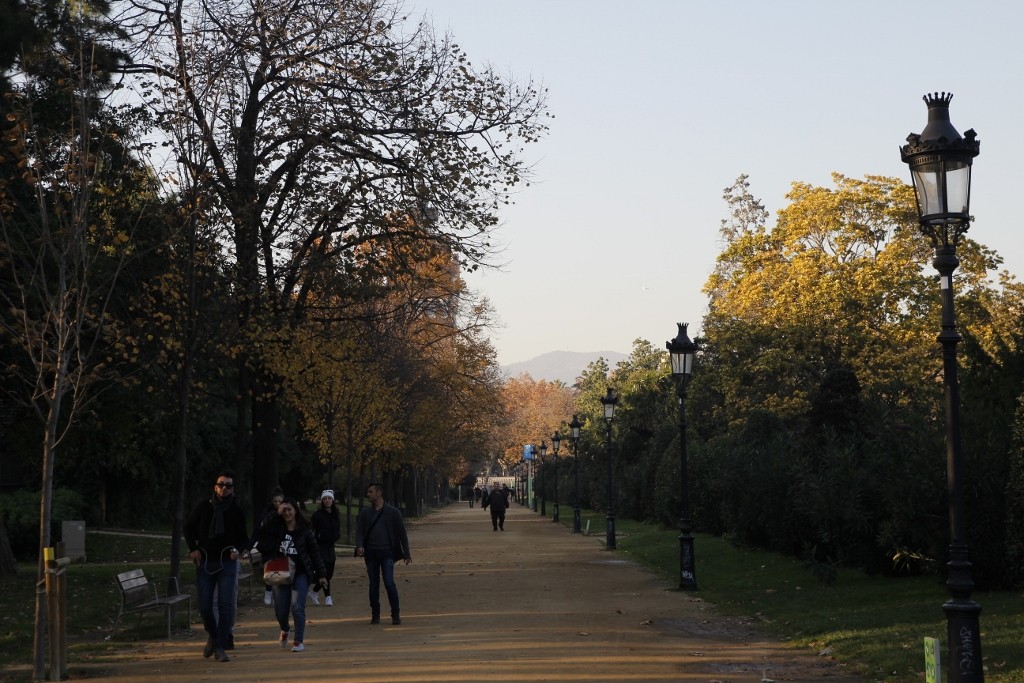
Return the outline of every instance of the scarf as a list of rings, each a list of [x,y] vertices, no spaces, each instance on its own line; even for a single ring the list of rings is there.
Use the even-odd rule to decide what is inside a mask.
[[[213,514],[208,532],[208,538],[212,539],[225,534],[224,512],[233,504],[233,496],[220,500],[220,502],[216,496],[210,500],[213,508]]]

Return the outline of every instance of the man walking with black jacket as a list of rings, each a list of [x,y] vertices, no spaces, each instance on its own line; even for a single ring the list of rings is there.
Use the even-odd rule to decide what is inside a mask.
[[[504,524],[506,512],[509,505],[506,494],[496,483],[483,506],[486,509],[489,505],[493,531],[504,530]]]
[[[384,501],[382,484],[371,483],[366,494],[370,506],[361,510],[357,519],[356,538],[356,555],[364,558],[369,579],[369,598],[371,609],[371,624],[380,623],[380,606],[379,589],[382,576],[390,607],[393,626],[401,624],[399,597],[394,578],[394,563],[401,558],[407,566],[411,561],[411,552],[402,514],[400,510]]]
[[[238,550],[246,547],[249,537],[246,531],[245,515],[234,499],[235,478],[231,470],[224,470],[216,476],[212,497],[199,502],[185,522],[184,531],[190,557],[196,568],[197,603],[208,637],[203,653],[204,657],[216,656],[217,661],[227,662],[230,658],[224,650],[231,649],[237,597],[236,592],[239,557],[247,558],[248,552]],[[213,604],[215,588],[217,595],[217,609],[215,613]]]

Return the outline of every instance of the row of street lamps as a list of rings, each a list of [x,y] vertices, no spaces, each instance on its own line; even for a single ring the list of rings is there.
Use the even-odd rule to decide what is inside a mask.
[[[961,338],[957,330],[954,309],[953,273],[959,265],[955,249],[970,225],[970,195],[973,158],[979,154],[980,144],[973,129],[961,135],[950,122],[948,109],[952,94],[925,95],[929,121],[921,134],[911,134],[901,149],[901,157],[911,170],[921,230],[929,238],[934,249],[933,267],[939,272],[942,301],[940,343],[942,347],[946,422],[947,480],[951,539],[947,586],[951,597],[943,606],[947,619],[948,677],[952,683],[981,683],[984,679],[979,616],[982,608],[971,597],[973,584],[965,534],[965,512],[958,376],[957,345]],[[687,336],[687,323],[678,323],[678,335],[667,343],[679,402],[680,478],[681,495],[679,588],[683,590],[696,590],[695,558],[688,498],[686,395],[697,347]],[[618,397],[610,387],[601,399],[606,430],[607,482],[606,548],[616,549],[611,433]],[[557,461],[561,435],[552,435],[556,473],[554,521],[558,521]],[[575,474],[574,534],[580,532],[578,465]],[[575,459],[581,425],[575,414],[570,425]],[[542,460],[547,446],[541,446]]]
[[[697,346],[687,335],[688,323],[677,323],[678,335],[666,344],[670,355],[673,376],[676,380],[679,405],[681,501],[679,588],[685,590],[696,590],[694,541],[689,511],[685,403],[687,386],[692,373]],[[608,386],[605,395],[600,398],[605,424],[605,449],[607,472],[606,549],[611,550],[617,549],[614,501],[614,479],[612,449],[612,429],[618,397],[614,390]],[[562,437],[557,430],[551,437],[554,460],[554,505],[552,521],[559,522],[558,472],[558,456]],[[573,533],[581,533],[581,521],[579,503],[579,469],[578,462],[574,470],[575,492],[573,514]],[[578,456],[578,442],[582,426],[576,414],[569,425],[574,459]],[[541,463],[545,463],[547,446],[543,440],[539,448]],[[546,499],[540,495],[540,513],[546,517]],[[537,512],[538,496],[533,498],[533,510]]]
[[[550,438],[552,443],[551,448],[554,458],[554,493],[552,522],[560,522],[559,487],[559,475],[558,471],[560,447],[563,437],[557,430]],[[573,533],[581,533],[581,516],[579,502],[579,482],[578,467],[574,467],[574,483],[575,492],[573,510]],[[569,425],[574,461],[578,454],[578,441],[580,437],[582,425],[575,413]],[[539,504],[541,514],[546,516],[546,497],[534,494],[532,502],[532,510],[537,513]],[[546,457],[548,449],[546,441],[542,440],[541,445],[535,450],[539,451],[541,465],[546,464]],[[538,488],[543,489],[543,467],[538,474]],[[527,498],[526,504],[529,508],[531,504]]]

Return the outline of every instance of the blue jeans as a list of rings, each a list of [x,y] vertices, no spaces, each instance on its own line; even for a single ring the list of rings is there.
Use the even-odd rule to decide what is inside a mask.
[[[394,559],[390,550],[376,550],[366,547],[364,558],[369,579],[369,598],[372,616],[379,617],[380,613],[380,580],[382,576],[391,611],[391,615],[394,619],[400,616],[399,597],[394,578]]]
[[[309,587],[309,576],[304,573],[296,573],[291,585],[273,586],[275,614],[282,632],[289,632],[289,613],[293,614],[295,627],[293,641],[303,643],[306,621],[305,605]]]
[[[228,648],[231,642],[236,610],[236,587],[238,563],[233,561],[225,561],[220,570],[213,573],[208,572],[205,564],[198,565],[196,576],[198,609],[203,620],[204,627],[217,648]],[[214,597],[215,589],[217,594],[217,609],[214,611]]]

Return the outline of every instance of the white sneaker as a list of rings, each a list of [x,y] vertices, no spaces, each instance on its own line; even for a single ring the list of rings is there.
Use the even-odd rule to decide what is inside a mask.
[[[304,643],[295,641],[291,649],[292,652],[304,652]]]
[[[272,591],[265,591],[263,601],[265,605],[270,606],[272,603]]]
[[[324,605],[327,606],[333,606],[332,596],[326,596],[325,598]]]
[[[309,595],[311,600],[314,605],[319,605],[320,603],[319,599],[316,593],[314,592],[310,592]]]
[[[280,631],[279,642],[281,648],[288,648],[288,638],[289,632],[285,631]]]

